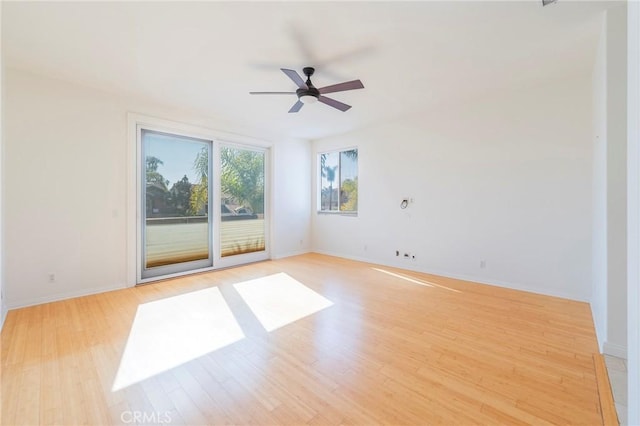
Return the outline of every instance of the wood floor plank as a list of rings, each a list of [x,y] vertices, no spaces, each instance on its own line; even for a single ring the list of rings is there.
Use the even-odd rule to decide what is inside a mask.
[[[598,350],[589,305],[578,302],[316,254],[305,255],[167,280],[148,285],[9,311],[1,336],[2,398],[0,424],[151,424],[161,419],[170,424],[307,424],[311,425],[372,424],[590,424],[603,424],[594,357]],[[180,305],[197,323],[209,325],[207,337],[187,339],[195,329],[181,329],[152,308],[176,302],[184,294],[214,289],[221,304],[204,311]],[[305,301],[290,301],[286,293],[277,295],[282,305],[241,295],[235,284],[285,273],[310,295]],[[157,359],[173,359],[171,364],[115,389],[118,374],[130,357],[140,366]],[[133,331],[136,322],[144,320],[147,328],[158,324],[160,343],[150,341],[132,345],[132,339],[146,339]],[[318,300],[328,300],[330,305],[319,310],[306,310]],[[282,322],[276,329],[267,328],[273,318]],[[124,353],[134,347],[142,353]],[[222,338],[235,329],[233,338]],[[274,285],[265,279],[261,285]],[[221,309],[232,313],[222,316]]]

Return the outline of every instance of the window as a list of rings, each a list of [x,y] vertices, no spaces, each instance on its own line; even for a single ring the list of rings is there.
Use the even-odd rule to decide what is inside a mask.
[[[320,206],[319,211],[324,212],[334,212],[357,213],[358,203],[358,149],[349,149],[351,150],[337,151],[319,154],[320,186]]]

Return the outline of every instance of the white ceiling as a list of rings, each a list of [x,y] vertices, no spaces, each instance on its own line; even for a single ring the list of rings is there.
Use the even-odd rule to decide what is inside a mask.
[[[565,1],[543,8],[538,0],[511,2],[206,2],[191,3],[168,2],[110,3],[4,2],[2,16],[2,52],[5,65],[132,96],[147,98],[164,104],[195,111],[218,120],[265,130],[272,134],[315,139],[350,131],[373,123],[421,113],[441,105],[485,96],[492,91],[560,76],[588,76],[591,72],[599,28],[598,16],[608,3]],[[344,113],[322,104],[307,105],[297,114],[286,113],[296,100],[295,96],[250,96],[249,91],[291,91],[296,87],[278,68],[282,67],[300,70],[304,66],[316,66],[314,84],[318,87],[360,78],[366,89],[330,95],[354,107]]]

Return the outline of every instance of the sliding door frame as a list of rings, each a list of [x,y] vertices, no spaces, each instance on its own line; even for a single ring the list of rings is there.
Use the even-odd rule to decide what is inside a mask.
[[[215,130],[135,113],[127,113],[127,218],[126,287],[132,287],[139,284],[257,261],[270,259],[270,236],[271,222],[270,207],[271,157],[273,150],[272,144],[264,140]],[[143,129],[212,141],[209,186],[210,224],[210,244],[213,255],[213,266],[147,278],[142,278],[142,250],[143,238],[142,221],[144,217],[143,206],[142,173],[141,169],[143,150],[140,136]],[[220,178],[220,146],[225,146],[265,152],[265,251],[223,258],[220,255],[220,234],[219,230],[221,221]]]

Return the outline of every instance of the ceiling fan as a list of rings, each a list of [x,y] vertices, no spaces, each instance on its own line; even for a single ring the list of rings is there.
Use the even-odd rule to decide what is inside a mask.
[[[274,95],[284,94],[289,95],[293,94],[297,95],[298,100],[291,108],[288,113],[296,113],[301,109],[304,104],[320,102],[344,112],[350,109],[351,106],[331,98],[324,96],[324,94],[365,88],[360,80],[355,80],[318,88],[313,85],[310,79],[316,70],[312,67],[304,67],[303,72],[307,78],[306,83],[302,78],[295,70],[280,68],[299,88],[294,92],[249,92],[253,95],[261,94]]]

